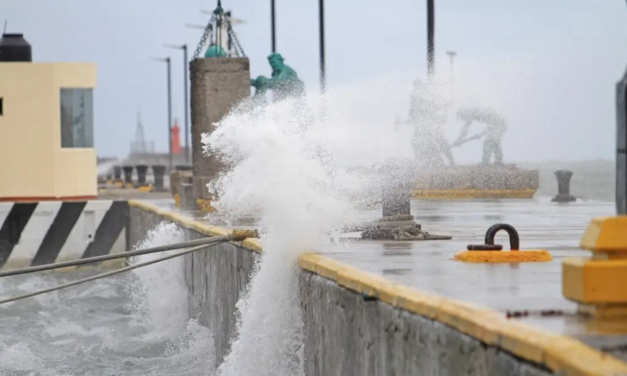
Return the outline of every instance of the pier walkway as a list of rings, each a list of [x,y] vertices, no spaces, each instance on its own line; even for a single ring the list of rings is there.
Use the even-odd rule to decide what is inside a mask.
[[[576,314],[576,305],[562,297],[561,262],[566,257],[590,255],[577,246],[592,217],[614,216],[614,202],[582,201],[566,204],[552,203],[547,197],[533,200],[439,201],[412,201],[412,213],[425,231],[435,234],[452,235],[454,240],[442,241],[370,241],[358,239],[358,233],[344,235],[345,240],[323,251],[323,255],[331,259],[383,277],[392,282],[424,292],[472,304],[502,313],[512,320],[523,322],[548,334],[575,338],[592,347],[608,353],[627,362],[627,325],[609,320],[587,320]],[[485,231],[494,223],[509,223],[519,231],[522,249],[548,249],[555,260],[545,263],[499,264],[472,264],[453,261],[454,253],[465,250],[467,244],[482,244]],[[141,200],[162,210],[179,213],[192,220],[210,225],[230,228],[200,212],[183,212],[175,208],[172,200]],[[360,212],[363,222],[380,218],[380,210]],[[508,250],[509,244],[506,233],[498,233],[496,243]],[[237,228],[252,228],[255,223],[242,223]]]

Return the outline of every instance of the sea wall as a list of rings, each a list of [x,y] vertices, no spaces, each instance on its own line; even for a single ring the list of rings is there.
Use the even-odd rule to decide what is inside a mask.
[[[306,254],[299,258],[300,271],[298,280],[305,335],[305,374],[309,376],[380,375],[460,376],[472,375],[517,376],[576,375],[622,375],[624,364],[571,338],[549,333],[506,318],[503,314],[462,302],[425,293],[389,282],[384,277],[368,273],[317,254]],[[190,295],[190,315],[198,317],[213,333],[218,362],[222,361],[229,349],[229,339],[234,333],[236,322],[236,303],[244,291],[261,251],[260,245],[255,239],[215,246],[209,251],[195,253],[185,258],[185,275]],[[176,222],[191,239],[228,233],[225,229],[213,227],[193,220],[183,214],[173,213],[142,202],[130,201],[131,225],[131,242],[142,240],[146,232],[162,221]]]
[[[525,376],[543,376],[553,374],[544,368],[522,361],[513,355],[475,339],[437,321],[399,309],[375,299],[371,300],[313,273],[304,271],[300,275],[299,284],[306,331],[305,335],[306,375],[314,376],[373,375],[433,375],[460,376],[464,375]]]

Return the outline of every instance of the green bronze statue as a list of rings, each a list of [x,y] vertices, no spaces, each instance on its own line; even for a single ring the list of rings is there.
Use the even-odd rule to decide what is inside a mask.
[[[272,90],[277,101],[295,96],[304,96],[305,92],[304,84],[299,78],[295,70],[284,63],[284,59],[280,53],[273,53],[268,56],[268,61],[272,69],[272,74],[270,78],[260,75],[255,79],[250,79],[250,84],[256,89],[254,97],[260,97],[264,96],[268,90]]]

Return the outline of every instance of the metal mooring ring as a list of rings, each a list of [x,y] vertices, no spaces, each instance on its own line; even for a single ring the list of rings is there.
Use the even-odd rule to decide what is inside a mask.
[[[486,232],[484,241],[486,243],[482,245],[468,245],[466,250],[473,251],[499,251],[503,249],[503,245],[494,244],[495,236],[499,231],[504,230],[508,233],[509,237],[510,245],[510,250],[514,251],[518,251],[520,246],[520,241],[518,233],[516,229],[512,226],[508,224],[501,223],[491,226]]]

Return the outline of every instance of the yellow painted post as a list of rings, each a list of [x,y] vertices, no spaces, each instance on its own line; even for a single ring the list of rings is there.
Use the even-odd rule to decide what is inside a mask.
[[[581,240],[581,248],[592,252],[591,257],[579,257],[564,259],[562,266],[563,295],[568,299],[578,303],[580,313],[597,317],[627,317],[627,216],[618,216],[614,217],[593,219]]]

